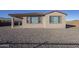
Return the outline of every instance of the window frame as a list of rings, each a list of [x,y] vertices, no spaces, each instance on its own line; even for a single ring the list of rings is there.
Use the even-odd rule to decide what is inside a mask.
[[[61,24],[62,21],[61,17],[63,16],[50,16],[49,19],[49,23],[52,24]],[[51,22],[51,17],[58,17],[58,23]],[[54,20],[53,19],[53,21],[54,21]]]
[[[41,18],[40,16],[29,16],[27,17],[27,23],[30,24],[41,24],[42,23]],[[33,23],[32,21],[32,17],[38,17],[38,23]],[[29,17],[29,20],[28,18]]]

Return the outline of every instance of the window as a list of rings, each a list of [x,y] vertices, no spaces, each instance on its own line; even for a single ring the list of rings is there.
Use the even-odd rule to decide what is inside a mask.
[[[61,23],[61,21],[60,16],[50,16],[50,23],[57,24]]]
[[[28,17],[27,19],[27,23],[29,23],[36,24],[41,23],[40,17]]]

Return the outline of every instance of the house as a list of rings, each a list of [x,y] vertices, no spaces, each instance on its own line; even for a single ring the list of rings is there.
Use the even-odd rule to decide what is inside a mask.
[[[68,15],[64,13],[59,11],[50,11],[52,12],[44,13],[32,13],[18,14],[10,14],[8,15],[12,17],[11,20],[11,28],[15,27],[14,26],[14,22],[17,21],[18,21],[18,27],[27,28],[65,28],[66,25],[65,20],[65,16]],[[20,24],[21,23],[23,24]]]

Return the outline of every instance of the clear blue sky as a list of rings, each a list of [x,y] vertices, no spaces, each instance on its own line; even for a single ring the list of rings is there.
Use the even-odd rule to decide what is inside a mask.
[[[8,14],[21,13],[25,13],[38,12],[50,12],[52,10],[0,10],[0,17],[4,17],[8,18],[9,17]],[[65,19],[70,20],[79,20],[79,10],[60,10],[63,12],[69,15],[65,17],[67,18]]]

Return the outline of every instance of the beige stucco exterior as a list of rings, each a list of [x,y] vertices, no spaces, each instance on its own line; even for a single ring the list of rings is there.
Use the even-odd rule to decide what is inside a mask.
[[[66,25],[66,23],[65,23],[65,17],[66,15],[63,14],[58,12],[53,12],[53,13],[50,13],[44,16],[41,16],[41,21],[43,22],[39,24],[29,24],[26,21],[27,20],[27,16],[26,17],[23,17],[23,19],[22,19],[22,28],[65,28]],[[60,24],[51,24],[49,23],[49,18],[50,16],[61,16],[61,23]],[[13,22],[13,21],[12,21]],[[13,23],[12,24],[13,24]]]
[[[46,23],[46,28],[65,28],[66,23],[65,22],[65,15],[57,12],[55,12],[53,13],[47,14],[44,18],[44,22],[46,22],[45,25]],[[59,24],[50,24],[49,20],[49,16],[61,16],[61,23]]]

